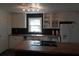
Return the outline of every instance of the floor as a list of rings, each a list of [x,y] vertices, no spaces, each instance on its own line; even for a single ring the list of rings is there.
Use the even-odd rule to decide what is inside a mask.
[[[14,55],[14,50],[10,49],[8,49],[6,50],[0,54],[0,56],[14,56],[15,54]]]

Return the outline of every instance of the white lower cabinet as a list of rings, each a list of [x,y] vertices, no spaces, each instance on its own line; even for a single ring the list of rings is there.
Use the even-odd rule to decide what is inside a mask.
[[[14,48],[24,40],[23,36],[10,36],[9,41],[9,48]]]

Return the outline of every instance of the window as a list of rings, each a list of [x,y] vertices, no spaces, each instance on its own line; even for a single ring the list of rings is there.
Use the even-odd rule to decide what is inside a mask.
[[[28,31],[32,33],[32,32],[35,33],[41,33],[42,31],[42,18],[38,17],[36,18],[28,18]]]

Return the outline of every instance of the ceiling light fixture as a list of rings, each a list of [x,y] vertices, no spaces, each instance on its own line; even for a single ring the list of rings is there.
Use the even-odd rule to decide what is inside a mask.
[[[19,5],[18,8],[22,9],[22,11],[35,12],[36,10],[36,12],[40,11],[41,8],[39,3],[34,3],[30,4],[27,4],[29,5],[25,4]]]

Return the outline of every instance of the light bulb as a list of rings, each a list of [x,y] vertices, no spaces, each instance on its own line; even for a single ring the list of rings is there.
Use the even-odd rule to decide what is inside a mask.
[[[35,11],[35,9],[32,9],[32,11]]]
[[[30,9],[27,9],[27,11],[30,11]]]
[[[21,9],[24,11],[25,11],[25,9]]]
[[[39,9],[35,10],[38,11],[39,11]]]

